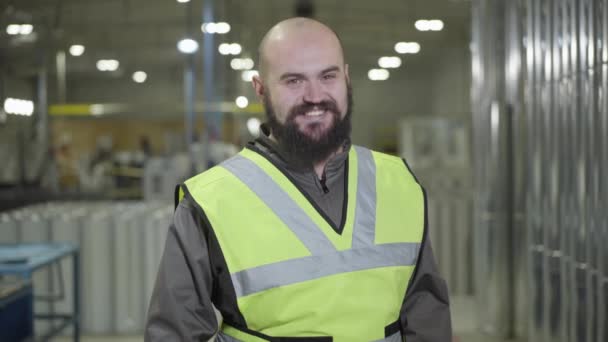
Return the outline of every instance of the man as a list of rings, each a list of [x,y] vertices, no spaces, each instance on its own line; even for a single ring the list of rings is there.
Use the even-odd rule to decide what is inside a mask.
[[[180,191],[182,197],[170,228],[150,307],[146,335],[146,341],[207,341],[219,330],[213,304],[224,318],[216,338],[221,341],[382,341],[450,341],[451,333],[447,288],[437,272],[427,232],[424,192],[401,159],[351,145],[349,140],[352,105],[352,91],[340,41],[330,28],[312,19],[292,18],[279,23],[268,32],[259,46],[260,76],[253,79],[255,91],[265,106],[268,118],[263,135],[235,157],[185,182]]]

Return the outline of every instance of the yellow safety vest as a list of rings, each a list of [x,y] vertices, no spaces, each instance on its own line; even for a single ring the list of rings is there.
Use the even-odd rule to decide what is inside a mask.
[[[353,145],[347,159],[347,184],[345,196],[344,227],[341,235],[337,234],[323,215],[279,168],[263,155],[252,148],[246,148],[236,156],[213,168],[186,181],[184,186],[204,212],[220,244],[236,294],[238,307],[246,322],[246,328],[223,323],[218,341],[287,341],[295,337],[306,337],[321,341],[402,341],[398,321],[403,300],[417,261],[425,224],[425,203],[423,190],[401,159]]]

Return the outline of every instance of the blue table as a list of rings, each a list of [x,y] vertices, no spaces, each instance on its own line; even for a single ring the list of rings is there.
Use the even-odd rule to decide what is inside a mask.
[[[70,314],[39,314],[35,315],[35,319],[42,319],[53,320],[60,319],[61,323],[43,336],[42,341],[50,340],[68,326],[73,324],[73,341],[78,342],[80,337],[80,310],[79,299],[80,295],[79,280],[80,276],[79,257],[79,249],[77,245],[69,243],[36,243],[34,244],[12,244],[10,245],[0,244],[0,275],[15,275],[23,277],[24,279],[31,280],[33,273],[37,270],[50,265],[55,262],[59,262],[62,258],[72,256],[73,278],[73,312]]]

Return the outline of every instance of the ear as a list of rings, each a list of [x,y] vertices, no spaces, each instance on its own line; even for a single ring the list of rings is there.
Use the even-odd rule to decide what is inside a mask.
[[[263,99],[265,95],[265,89],[262,80],[259,76],[254,76],[252,79],[252,85],[257,96],[260,101],[263,101]]]
[[[349,65],[347,64],[345,64],[344,69],[345,77],[348,83],[350,83],[349,69]]]

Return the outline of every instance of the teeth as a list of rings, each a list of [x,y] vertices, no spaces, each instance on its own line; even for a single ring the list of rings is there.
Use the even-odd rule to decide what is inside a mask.
[[[306,113],[306,116],[319,116],[323,114],[325,112],[321,110],[314,110],[316,111],[311,111]]]

